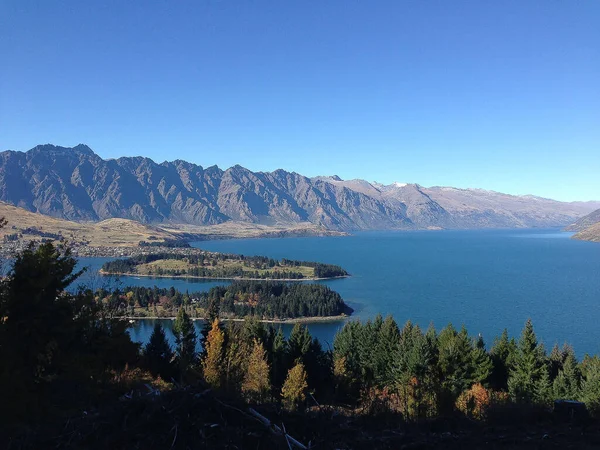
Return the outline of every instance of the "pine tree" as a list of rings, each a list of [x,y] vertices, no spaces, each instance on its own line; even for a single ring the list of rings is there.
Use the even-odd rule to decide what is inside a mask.
[[[399,356],[400,331],[392,316],[387,316],[380,328],[379,335],[374,350],[374,373],[375,381],[380,388],[391,386],[394,380],[393,371],[393,367]]]
[[[573,400],[579,398],[580,392],[580,374],[577,366],[577,362],[574,353],[567,351],[562,367],[559,371],[557,376],[554,381],[553,386],[554,399],[558,399]]]
[[[308,387],[306,371],[302,362],[298,361],[295,366],[290,369],[287,376],[281,391],[282,401],[285,408],[291,411],[298,409],[305,400],[306,398],[306,391]]]
[[[173,358],[173,352],[168,342],[163,328],[159,322],[156,322],[148,343],[146,344],[143,355],[145,363],[149,371],[155,376],[159,376],[164,379],[168,380],[171,378],[172,374],[171,362]]]
[[[491,358],[485,350],[485,344],[482,337],[480,335],[476,342],[476,344],[472,351],[473,377],[473,382],[487,385],[487,382],[491,375],[493,370],[493,363]]]
[[[270,368],[267,359],[266,352],[262,344],[256,339],[254,339],[252,351],[248,359],[247,369],[242,386],[242,391],[246,397],[250,400],[259,402],[265,399],[269,392],[271,387],[269,379]]]
[[[310,333],[307,327],[300,324],[301,323],[296,323],[293,328],[288,339],[288,361],[290,361],[290,366],[299,358],[303,358],[309,352],[312,341]]]
[[[493,388],[500,390],[506,390],[508,381],[509,373],[513,366],[517,350],[517,345],[513,337],[509,339],[507,329],[505,328],[500,337],[495,339],[494,344],[490,352],[490,356],[492,359],[493,367],[490,379],[490,383]]]
[[[180,308],[173,327],[173,332],[175,336],[176,344],[176,353],[180,371],[180,376],[182,381],[191,367],[195,364],[197,356],[196,349],[197,338],[195,328],[193,322],[186,312],[184,308]]]
[[[268,352],[268,356],[270,357],[271,379],[274,389],[276,389],[275,393],[279,392],[285,380],[286,374],[286,364],[287,344],[281,326],[276,330],[272,327],[269,332],[271,345],[270,352]]]
[[[581,401],[585,402],[586,406],[591,413],[596,416],[600,413],[600,358],[597,356],[591,357],[586,355],[581,366],[582,366],[582,379],[580,393],[580,397]]]
[[[532,403],[538,398],[540,398],[540,394],[536,394],[536,390],[545,389],[545,377],[548,373],[544,365],[544,359],[543,348],[538,343],[531,320],[528,319],[522,332],[518,345],[513,368],[510,370],[508,384],[509,393],[513,401],[523,403]]]
[[[212,387],[216,389],[220,388],[222,386],[223,378],[223,370],[224,346],[225,337],[223,332],[220,327],[219,320],[215,319],[209,332],[208,333],[206,341],[206,347],[202,364],[203,373],[205,381]]]

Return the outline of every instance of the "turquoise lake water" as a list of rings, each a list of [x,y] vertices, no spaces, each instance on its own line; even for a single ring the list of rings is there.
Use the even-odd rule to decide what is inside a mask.
[[[570,240],[571,234],[552,230],[472,230],[466,231],[388,232],[366,232],[347,237],[326,237],[208,241],[194,244],[206,250],[325,262],[342,265],[353,277],[323,282],[342,295],[346,302],[355,309],[354,317],[360,319],[373,318],[377,313],[393,315],[400,325],[409,319],[425,328],[432,322],[438,329],[451,322],[458,327],[465,323],[471,335],[482,334],[489,346],[497,335],[506,327],[511,335],[518,336],[526,319],[531,316],[538,336],[549,349],[554,343],[571,342],[580,357],[585,353],[600,353],[600,244]],[[170,286],[190,291],[206,290],[223,282],[175,279],[121,278],[121,285]],[[327,345],[343,322],[310,324],[311,332]],[[147,340],[153,324],[147,321],[136,324],[132,330],[132,337],[139,341]],[[97,269],[106,259],[84,258],[81,263]],[[106,279],[86,275],[84,280],[96,286],[107,283]],[[164,321],[168,329],[171,321]]]

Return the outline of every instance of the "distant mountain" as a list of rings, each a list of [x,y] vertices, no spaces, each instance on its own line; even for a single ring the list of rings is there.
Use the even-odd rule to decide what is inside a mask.
[[[359,180],[345,181],[336,176],[309,178],[296,173],[279,170],[272,172],[253,172],[238,165],[224,171],[215,166],[207,168],[180,160],[158,164],[148,158],[132,157],[104,160],[85,145],[67,148],[50,145],[40,145],[26,152],[8,151],[0,153],[0,200],[42,214],[77,221],[97,221],[112,218],[125,218],[147,223],[178,223],[198,225],[212,225],[230,221],[244,222],[264,225],[310,223],[333,230],[457,228],[538,227],[564,226],[600,207],[600,202],[581,202],[567,203],[531,196],[515,196],[477,189],[460,189],[445,187],[426,188],[416,184],[397,183],[386,185]]]

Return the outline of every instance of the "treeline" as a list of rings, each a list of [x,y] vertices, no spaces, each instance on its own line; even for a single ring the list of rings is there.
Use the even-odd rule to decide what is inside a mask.
[[[137,273],[137,266],[163,260],[169,260],[184,261],[194,267],[173,269],[160,267],[153,268],[154,275],[163,276],[167,275],[176,276],[184,275],[194,277],[230,278],[277,279],[302,279],[306,276],[298,271],[294,271],[293,267],[310,267],[314,269],[314,278],[331,278],[349,275],[346,271],[339,266],[314,262],[283,259],[279,261],[272,258],[260,256],[251,256],[217,253],[183,254],[162,252],[148,255],[139,255],[128,258],[107,262],[102,266],[102,270],[107,273]],[[240,262],[237,266],[218,265],[227,261]]]
[[[347,276],[350,274],[338,265],[326,264],[317,262],[305,261],[299,261],[291,260],[283,258],[280,265],[292,267],[297,266],[303,266],[310,267],[314,268],[314,276],[317,278],[331,278]]]
[[[115,311],[120,311],[122,315],[135,315],[135,307],[145,309],[145,315],[162,316],[173,316],[182,307],[186,307],[193,317],[205,317],[208,311],[217,311],[227,317],[236,317],[255,316],[265,319],[282,319],[317,316],[322,317],[349,314],[353,311],[343,301],[338,293],[325,286],[317,284],[297,284],[256,281],[237,281],[227,286],[212,287],[208,292],[183,293],[173,288],[149,288],[136,286],[115,290],[98,289],[95,294],[97,299]]]
[[[191,245],[186,241],[178,239],[166,239],[163,241],[151,241],[153,242],[145,241],[140,241],[138,245],[141,247],[157,247],[180,248],[191,248]]]
[[[335,336],[332,350],[324,350],[318,340],[312,338],[306,327],[297,324],[286,341],[281,331],[252,319],[239,323],[229,322],[225,327],[216,318],[203,334],[203,351],[199,356],[192,352],[192,341],[188,342],[187,370],[196,370],[212,388],[243,397],[253,402],[279,402],[289,410],[316,404],[342,404],[361,409],[367,413],[384,410],[397,412],[406,420],[421,420],[460,413],[474,419],[485,420],[496,410],[512,407],[547,407],[556,399],[583,401],[595,416],[600,412],[600,358],[587,356],[579,364],[571,347],[554,348],[548,356],[537,340],[531,321],[527,322],[519,339],[510,338],[505,331],[488,352],[482,339],[470,337],[464,327],[457,331],[451,324],[438,332],[432,327],[424,331],[409,321],[400,329],[392,318],[379,317],[366,323],[350,322]],[[167,358],[156,357],[154,347],[168,349],[163,331],[158,323],[145,353],[150,368],[155,374],[169,376],[175,368],[168,362],[177,360],[166,350]],[[182,339],[178,338],[175,354],[182,354]],[[186,311],[182,308],[177,320],[186,320]]]

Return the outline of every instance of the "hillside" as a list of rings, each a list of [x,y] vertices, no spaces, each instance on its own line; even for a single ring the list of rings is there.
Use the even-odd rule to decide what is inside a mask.
[[[0,200],[36,212],[73,221],[98,221],[113,218],[129,219],[148,224],[184,224],[196,226],[217,225],[232,222],[266,226],[295,227],[301,224],[342,231],[380,229],[538,227],[564,226],[600,207],[600,203],[565,203],[533,196],[516,196],[475,189],[460,189],[445,187],[426,188],[416,184],[397,183],[385,185],[359,180],[344,181],[337,177],[307,177],[283,170],[271,172],[253,172],[238,165],[224,171],[214,165],[207,168],[180,160],[158,164],[147,158],[130,156],[105,161],[84,145],[68,148],[49,145],[40,145],[26,152],[8,151],[0,153]]]
[[[574,239],[590,241],[595,242],[600,242],[600,221],[579,232],[572,237]]]
[[[571,224],[565,228],[565,231],[580,232],[590,227],[591,226],[600,222],[600,208],[583,217],[576,221],[575,223]]]
[[[232,222],[209,226],[179,225],[174,224],[158,225],[148,225],[129,219],[114,218],[96,222],[77,222],[48,216],[43,214],[31,212],[0,201],[0,216],[7,219],[8,225],[0,230],[0,242],[17,238],[23,242],[45,238],[56,239],[62,237],[73,243],[84,243],[93,247],[128,247],[137,246],[140,241],[160,242],[166,240],[183,239],[194,240],[236,238],[277,237],[316,235],[337,235],[342,233],[329,231],[309,223],[302,223],[291,226],[277,226],[271,227],[255,224]]]
[[[6,217],[8,225],[0,230],[0,239],[16,234],[25,241],[36,240],[53,235],[60,235],[70,242],[86,242],[91,246],[130,246],[137,245],[139,241],[151,239],[161,240],[178,238],[175,234],[131,220],[117,218],[109,219],[95,223],[81,223],[50,217],[42,214],[30,212],[24,209],[0,202],[0,217]]]

